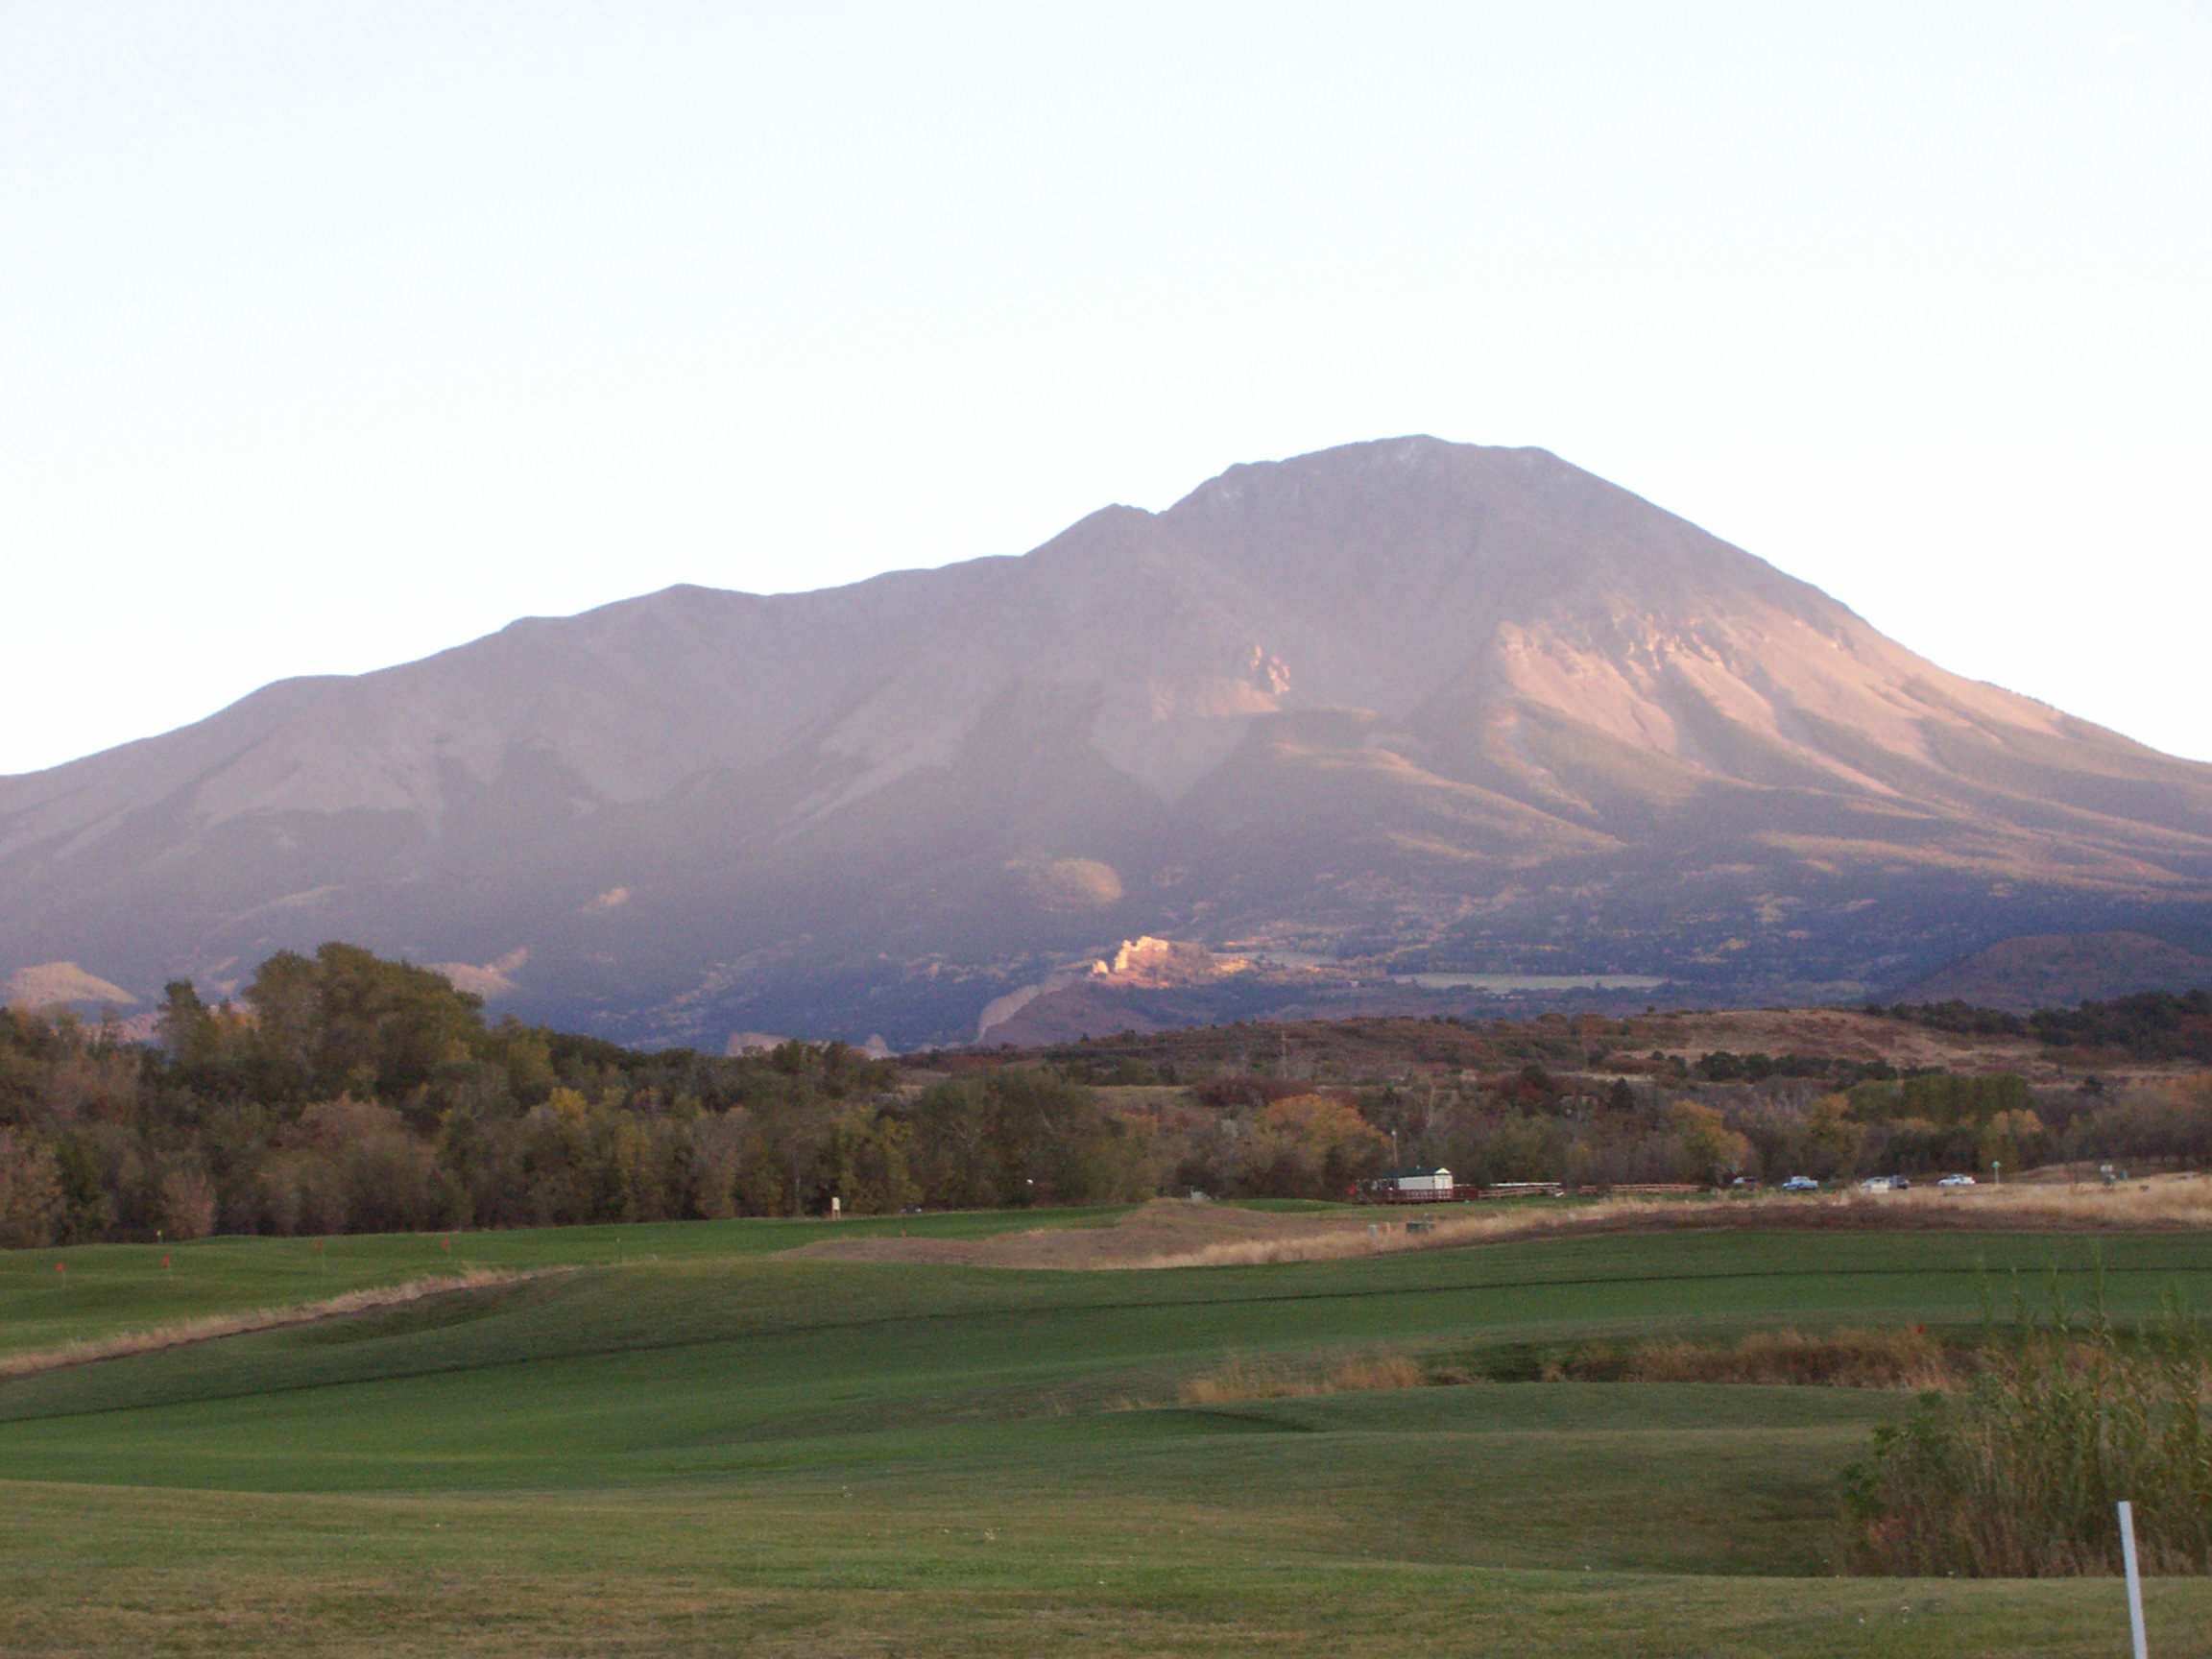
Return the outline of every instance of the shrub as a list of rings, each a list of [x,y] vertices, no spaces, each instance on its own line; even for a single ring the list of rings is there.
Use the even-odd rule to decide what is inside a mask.
[[[1848,1471],[1846,1565],[1859,1572],[1915,1575],[2035,1576],[2110,1574],[2121,1566],[2115,1503],[2132,1500],[2145,1570],[2169,1574],[2212,1572],[2212,1442],[2202,1415],[2212,1364],[2201,1329],[2176,1306],[2161,1326],[2124,1342],[2098,1305],[2080,1329],[2057,1306],[2040,1326],[2021,1313],[2010,1340],[1998,1346],[1963,1393],[1924,1393],[1903,1424],[1877,1429],[1870,1456]]]

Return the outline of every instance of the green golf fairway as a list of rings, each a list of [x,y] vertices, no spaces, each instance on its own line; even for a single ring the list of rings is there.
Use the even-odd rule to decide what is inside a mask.
[[[1072,1273],[794,1259],[775,1252],[824,1235],[820,1223],[733,1222],[417,1238],[308,1241],[230,1239],[161,1251],[116,1246],[0,1258],[0,1341],[14,1351],[208,1312],[295,1303],[468,1263],[572,1270],[528,1282],[0,1382],[0,1652],[352,1653],[2106,1653],[2125,1650],[2125,1601],[2112,1581],[1921,1582],[1831,1577],[1841,1471],[1904,1397],[1840,1389],[1557,1383],[1472,1384],[1193,1407],[1175,1405],[1178,1382],[1230,1354],[1311,1360],[1385,1349],[1434,1358],[1591,1336],[1972,1321],[2021,1285],[2040,1304],[2054,1271],[2078,1303],[2099,1278],[2116,1314],[2152,1313],[2171,1289],[2212,1300],[2212,1241],[2187,1233],[2120,1237],[1745,1231],[1596,1236],[1263,1267]],[[2212,1653],[2212,1585],[2175,1579],[2147,1587],[2154,1653]],[[1089,1218],[1063,1213],[888,1219],[874,1229],[969,1233]]]

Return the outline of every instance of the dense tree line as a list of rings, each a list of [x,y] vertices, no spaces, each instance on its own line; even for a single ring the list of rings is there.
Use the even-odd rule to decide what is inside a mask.
[[[2212,1095],[2202,1079],[2033,1091],[2020,1078],[1896,1072],[1882,1065],[1722,1053],[1613,1062],[1628,1075],[1556,1072],[1536,1060],[1496,1072],[1441,1069],[1324,1080],[1191,1062],[943,1054],[901,1067],[840,1046],[795,1044],[740,1058],[639,1050],[485,1016],[481,1003],[435,973],[338,944],[267,960],[234,1000],[210,1004],[187,982],[169,986],[150,1044],[66,1015],[0,1009],[0,1243],[435,1229],[825,1213],[834,1197],[846,1214],[1127,1200],[1194,1188],[1222,1196],[1346,1197],[1392,1162],[1447,1165],[1462,1182],[1697,1183],[2031,1167],[2056,1159],[2202,1166],[2212,1160]]]
[[[2086,1001],[2073,1008],[2043,1008],[2026,1016],[1974,1006],[1958,1000],[1936,1004],[1873,1007],[1869,1011],[1957,1034],[2030,1037],[2051,1047],[2116,1052],[2141,1062],[2192,1061],[2212,1065],[2212,991],[2199,989],[2183,992],[2154,991],[2129,995],[2107,1001]]]
[[[907,1207],[1099,1200],[1141,1195],[1152,1183],[1145,1137],[1078,1088],[1046,1071],[1010,1070],[901,1093],[898,1069],[840,1045],[787,1044],[762,1058],[642,1051],[483,1017],[481,1002],[432,972],[331,944],[308,957],[285,951],[265,962],[235,1002],[209,1006],[189,983],[169,986],[153,1046],[122,1042],[112,1029],[61,1016],[0,1010],[0,1238],[15,1243],[244,1233],[299,1234],[790,1214],[825,1210],[831,1195],[861,1214]]]
[[[1786,1068],[1772,1067],[1765,1083],[1701,1084],[1702,1064],[1674,1069],[1655,1086],[1616,1083],[1602,1095],[1574,1092],[1584,1085],[1547,1077],[1538,1089],[1527,1075],[1504,1084],[1425,1092],[1400,1089],[1369,1112],[1425,1161],[1446,1163],[1462,1180],[1560,1182],[1589,1187],[1667,1181],[1773,1183],[1800,1174],[1831,1183],[1878,1174],[2008,1173],[2057,1164],[2112,1162],[2143,1167],[2212,1168],[2212,1078],[2162,1078],[2109,1090],[2093,1078],[2072,1087],[2032,1089],[2021,1076],[1927,1072],[1863,1079],[1841,1090],[1786,1080]]]

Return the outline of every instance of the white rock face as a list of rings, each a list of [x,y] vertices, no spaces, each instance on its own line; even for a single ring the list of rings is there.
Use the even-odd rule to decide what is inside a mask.
[[[61,961],[39,964],[16,970],[0,984],[0,1006],[38,1009],[84,1004],[103,1004],[123,1007],[138,1001],[130,993],[83,970],[75,962]]]

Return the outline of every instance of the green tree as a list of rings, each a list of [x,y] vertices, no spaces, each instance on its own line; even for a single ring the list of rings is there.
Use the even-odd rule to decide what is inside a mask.
[[[309,958],[282,950],[263,963],[244,995],[252,1014],[251,1058],[256,1090],[262,1098],[304,1100],[351,1093],[404,1103],[445,1074],[491,1051],[478,997],[456,991],[442,974],[406,963],[386,961],[358,947],[329,942]]]
[[[874,1214],[897,1213],[919,1198],[921,1190],[912,1178],[909,1161],[911,1130],[893,1116],[854,1110],[841,1114],[832,1126],[827,1156],[829,1183],[846,1214]]]
[[[1864,1125],[1852,1119],[1850,1098],[1839,1093],[1817,1098],[1807,1111],[1802,1144],[1807,1172],[1824,1180],[1853,1173],[1867,1134]]]

